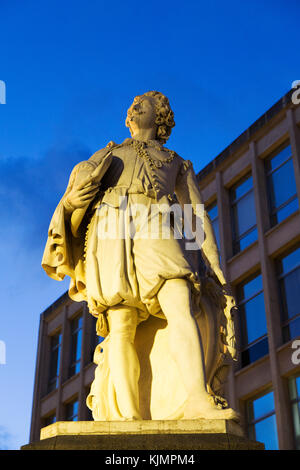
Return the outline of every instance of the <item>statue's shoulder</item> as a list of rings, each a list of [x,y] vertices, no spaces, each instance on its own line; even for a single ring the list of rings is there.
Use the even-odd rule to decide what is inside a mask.
[[[189,170],[194,171],[193,164],[191,161],[182,157],[176,152],[172,150],[168,149],[164,146],[163,147],[164,151],[168,152],[169,154],[173,154],[175,159],[177,160],[179,171],[180,174],[183,175]]]
[[[173,158],[177,160],[179,166],[182,173],[184,173],[189,167],[193,167],[192,162],[189,160],[187,160],[182,157],[176,152],[173,150],[169,149],[164,146],[163,145],[163,150],[173,156]]]
[[[115,142],[111,141],[105,146],[105,147],[100,149],[93,154],[88,160],[89,162],[98,164],[104,157],[105,156],[115,147],[117,147],[117,145]]]
[[[161,145],[161,150],[167,153],[179,161],[184,161],[184,159],[175,151],[166,147],[167,146]]]
[[[110,141],[105,147],[100,149],[93,154],[89,159],[81,161],[74,166],[71,173],[69,180],[68,187],[74,184],[75,180],[81,175],[85,173],[89,174],[95,169],[104,158],[104,157],[110,153],[113,148],[117,146],[113,141]]]

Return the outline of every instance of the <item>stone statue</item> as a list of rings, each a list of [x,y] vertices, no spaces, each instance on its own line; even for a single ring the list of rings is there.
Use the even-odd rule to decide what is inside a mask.
[[[203,203],[192,164],[164,146],[175,123],[168,99],[161,92],[151,91],[135,98],[127,113],[126,124],[132,136],[120,144],[110,142],[87,160],[76,165],[71,174],[68,186],[51,220],[42,265],[51,279],[62,280],[67,274],[71,279],[69,294],[74,301],[87,301],[89,312],[97,318],[97,333],[106,338],[95,350],[95,361],[98,365],[87,404],[92,409],[94,420],[189,419],[239,419],[238,414],[230,408],[222,395],[228,369],[236,354],[232,312],[235,305],[220,267],[219,256],[212,227],[207,213],[199,210]],[[198,249],[188,250],[186,244],[186,225],[179,238],[177,228],[182,218],[169,214],[169,208],[176,205],[191,207],[190,230]],[[172,226],[167,237],[161,227],[154,231],[148,229],[166,216]],[[193,229],[198,219],[202,228],[202,239]],[[136,216],[136,209],[143,207],[143,217]]]

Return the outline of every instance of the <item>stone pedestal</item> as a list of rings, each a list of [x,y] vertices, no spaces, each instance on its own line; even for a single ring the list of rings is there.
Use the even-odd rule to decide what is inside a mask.
[[[24,446],[20,450],[155,450],[264,450],[264,445],[255,441],[251,441],[244,437],[242,429],[236,422],[220,420],[145,420],[143,421],[116,421],[96,422],[92,421],[70,422],[57,422],[46,427],[41,430],[41,440]]]

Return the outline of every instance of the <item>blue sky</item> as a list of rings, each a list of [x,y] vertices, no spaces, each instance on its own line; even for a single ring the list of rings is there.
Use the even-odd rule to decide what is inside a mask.
[[[68,279],[60,283],[47,277],[40,267],[49,222],[54,209],[65,187],[72,167],[112,140],[120,142],[130,135],[124,124],[126,111],[135,95],[151,90],[159,90],[168,96],[175,114],[176,125],[167,146],[193,162],[196,172],[202,168],[290,89],[292,81],[300,78],[298,54],[300,3],[296,0],[209,1],[152,1],[146,2],[55,0],[0,0],[0,79],[6,82],[6,105],[0,105],[0,249],[1,269],[0,340],[6,343],[6,365],[0,365],[0,448],[15,449],[28,442],[29,435],[39,318],[39,314],[68,288]]]

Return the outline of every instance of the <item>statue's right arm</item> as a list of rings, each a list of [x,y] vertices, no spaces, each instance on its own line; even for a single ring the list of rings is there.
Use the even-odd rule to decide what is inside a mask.
[[[92,178],[91,175],[95,167],[87,161],[85,161],[76,165],[73,170],[70,176],[69,183],[66,191],[62,199],[66,214],[70,215],[75,209],[86,207],[96,194],[99,188],[99,183],[95,183]],[[80,182],[76,181],[79,171],[83,169],[89,171],[89,175],[86,175]]]
[[[71,229],[73,236],[77,237],[79,234],[78,230],[88,207],[99,191],[99,187],[102,178],[111,163],[113,157],[110,148],[112,147],[106,147],[92,156],[88,161],[84,161],[78,164],[72,171],[67,189],[63,198],[63,202],[65,214],[70,223]]]

